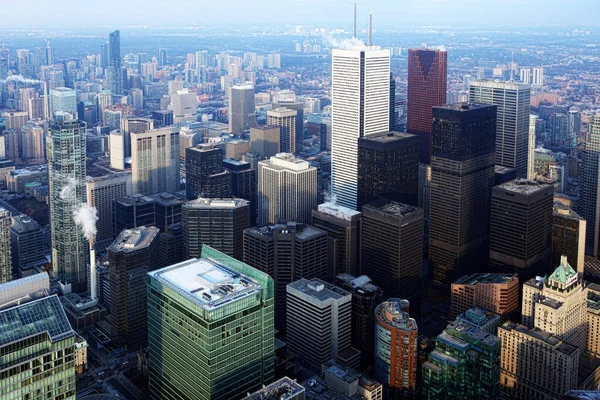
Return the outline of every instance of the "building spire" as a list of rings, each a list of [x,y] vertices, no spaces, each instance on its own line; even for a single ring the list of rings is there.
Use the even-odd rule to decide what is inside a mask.
[[[507,81],[510,82],[514,82],[514,50],[511,51],[511,56],[510,73],[510,79]]]
[[[354,4],[354,16],[353,33],[353,38],[356,39],[357,37],[357,6],[355,2]]]

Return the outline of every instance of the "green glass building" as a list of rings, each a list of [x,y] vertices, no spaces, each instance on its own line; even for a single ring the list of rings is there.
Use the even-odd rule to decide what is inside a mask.
[[[48,400],[76,400],[75,344],[75,336],[57,296],[53,295],[0,311],[0,400]]]
[[[149,364],[150,399],[161,400],[227,400],[240,398],[259,389],[274,380],[274,282],[268,275],[207,246],[203,246],[201,259],[193,259],[148,273],[148,338],[150,355]]]
[[[464,325],[458,322],[453,322],[436,338],[435,349],[428,357],[422,368],[422,391],[421,400],[446,400],[495,399],[499,396],[501,342],[499,338],[475,327]]]

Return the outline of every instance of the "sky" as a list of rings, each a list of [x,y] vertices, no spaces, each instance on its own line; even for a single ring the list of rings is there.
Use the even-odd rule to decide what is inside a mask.
[[[311,25],[326,24],[330,27],[351,28],[353,15],[353,1],[331,0],[123,0],[0,0],[0,26],[4,28],[41,29],[64,27],[86,27],[148,25],[175,26],[203,25],[208,26],[222,25],[237,26],[250,24],[255,25]],[[357,0],[359,25],[366,24],[369,6],[373,9],[374,26],[391,27],[407,27],[427,25],[463,27],[508,25],[515,26],[600,26],[600,0],[365,0]]]

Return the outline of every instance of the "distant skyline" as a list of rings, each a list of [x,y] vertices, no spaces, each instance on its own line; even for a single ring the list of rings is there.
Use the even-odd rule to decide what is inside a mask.
[[[264,24],[265,26],[286,24],[301,25],[325,24],[349,29],[352,25],[354,1],[326,0],[298,0],[294,2],[277,2],[262,0],[247,1],[241,0],[104,0],[92,3],[79,0],[16,0],[3,2],[2,6],[3,22],[3,29],[45,29],[61,27],[85,27],[147,25],[151,26],[230,25]],[[459,0],[376,0],[368,1],[357,1],[359,28],[365,26],[370,6],[373,10],[374,27],[435,25],[465,27],[492,25],[522,26],[549,25],[592,27],[600,25],[600,21],[597,17],[598,0]]]

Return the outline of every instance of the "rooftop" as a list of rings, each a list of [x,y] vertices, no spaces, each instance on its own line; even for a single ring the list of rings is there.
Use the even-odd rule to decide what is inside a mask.
[[[199,198],[184,203],[183,206],[185,208],[212,208],[219,209],[228,208],[228,209],[244,207],[250,204],[248,200],[237,198]]]
[[[393,328],[405,330],[415,331],[418,329],[416,320],[410,317],[408,313],[404,310],[409,306],[409,302],[407,300],[395,298],[391,298],[377,306],[375,313],[376,318],[387,325],[391,325]]]
[[[467,275],[460,278],[452,284],[474,285],[479,284],[505,284],[514,281],[518,279],[516,275],[517,274],[488,273],[476,273],[471,275]]]
[[[294,222],[285,222],[287,223],[271,224],[267,224],[247,229],[248,232],[265,237],[272,237],[275,232],[295,233],[298,239],[302,240],[316,236],[321,236],[326,234],[326,232],[313,226]]]
[[[11,307],[16,303],[22,304],[28,301],[43,297],[45,297],[50,289],[50,279],[47,272],[42,272],[25,277],[0,284],[0,309],[3,309]]]
[[[577,351],[577,347],[561,341],[552,334],[544,331],[538,328],[529,328],[523,325],[512,322],[506,322],[499,328],[509,331],[514,330],[539,340],[553,347],[553,350],[560,352],[568,356],[574,355]]]
[[[434,108],[452,110],[457,111],[464,112],[476,109],[482,109],[487,108],[494,105],[490,104],[486,104],[470,102],[459,102],[461,103],[446,104],[446,105],[434,107]]]
[[[145,195],[139,194],[133,194],[135,195],[130,195],[121,197],[115,200],[116,201],[120,203],[128,205],[146,203],[154,202],[155,201],[151,198]]]
[[[420,210],[419,208],[413,206],[398,202],[384,199],[385,201],[376,200],[373,202],[369,203],[366,207],[372,208],[384,213],[387,214],[398,217],[402,217]]]
[[[282,170],[303,171],[311,169],[316,169],[313,167],[306,161],[296,157],[293,153],[279,153],[273,156],[268,160],[260,161],[259,165],[273,169]]]
[[[534,180],[520,178],[518,179],[509,181],[496,186],[497,189],[502,189],[506,191],[515,193],[519,193],[527,195],[540,191],[545,190],[552,186],[547,184],[543,184]]]
[[[140,227],[133,229],[127,229],[122,231],[121,233],[109,248],[110,251],[127,253],[139,250],[148,246],[157,236],[160,232],[158,228],[151,226],[147,227]]]
[[[320,302],[331,300],[337,301],[346,298],[350,299],[350,293],[334,285],[328,283],[317,278],[314,278],[310,280],[303,278],[287,285],[287,291],[288,293],[292,292],[301,293]]]
[[[580,216],[574,211],[563,203],[559,201],[555,201],[554,203],[553,214],[556,216],[563,216],[567,218],[573,219],[578,221],[584,219]]]
[[[253,393],[248,395],[247,400],[286,400],[292,398],[305,391],[304,387],[299,384],[294,380],[287,377],[284,377],[279,380]]]
[[[363,275],[358,277],[354,277],[354,276],[347,273],[342,273],[335,276],[336,281],[340,281],[344,282],[355,290],[358,290],[359,295],[365,292],[371,293],[376,292],[380,290],[379,286],[373,284],[371,280],[367,275]]]
[[[167,192],[163,192],[155,194],[149,195],[147,196],[154,200],[158,204],[165,206],[173,206],[183,204],[184,200],[179,197]]]
[[[363,137],[362,140],[366,140],[384,143],[399,141],[406,139],[414,139],[418,138],[417,135],[407,133],[403,132],[394,131],[385,132],[372,134]]]
[[[8,173],[12,176],[19,175],[17,176],[22,176],[34,174],[47,174],[47,165],[40,165],[38,166],[12,170]]]
[[[223,163],[232,164],[230,165],[239,166],[248,166],[249,169],[251,164],[245,161],[239,160],[232,158],[227,158],[223,160]]]
[[[325,214],[341,219],[349,221],[354,217],[362,214],[358,211],[354,210],[350,208],[339,205],[333,202],[326,202],[318,205],[318,211]]]
[[[530,85],[515,81],[510,81],[488,80],[476,80],[470,82],[470,86],[482,87],[503,89],[518,90],[529,89]]]
[[[148,275],[176,291],[192,302],[210,312],[225,305],[230,304],[257,293],[261,292],[261,286],[257,281],[209,258],[200,258],[186,261],[148,273]]]
[[[262,131],[275,129],[279,129],[281,128],[277,125],[260,125],[249,128],[252,130],[260,130]]]
[[[472,325],[464,324],[458,321],[454,321],[449,324],[439,337],[440,337],[447,342],[450,342],[460,346],[464,344],[483,344],[489,346],[499,346],[500,342],[500,338]]]

